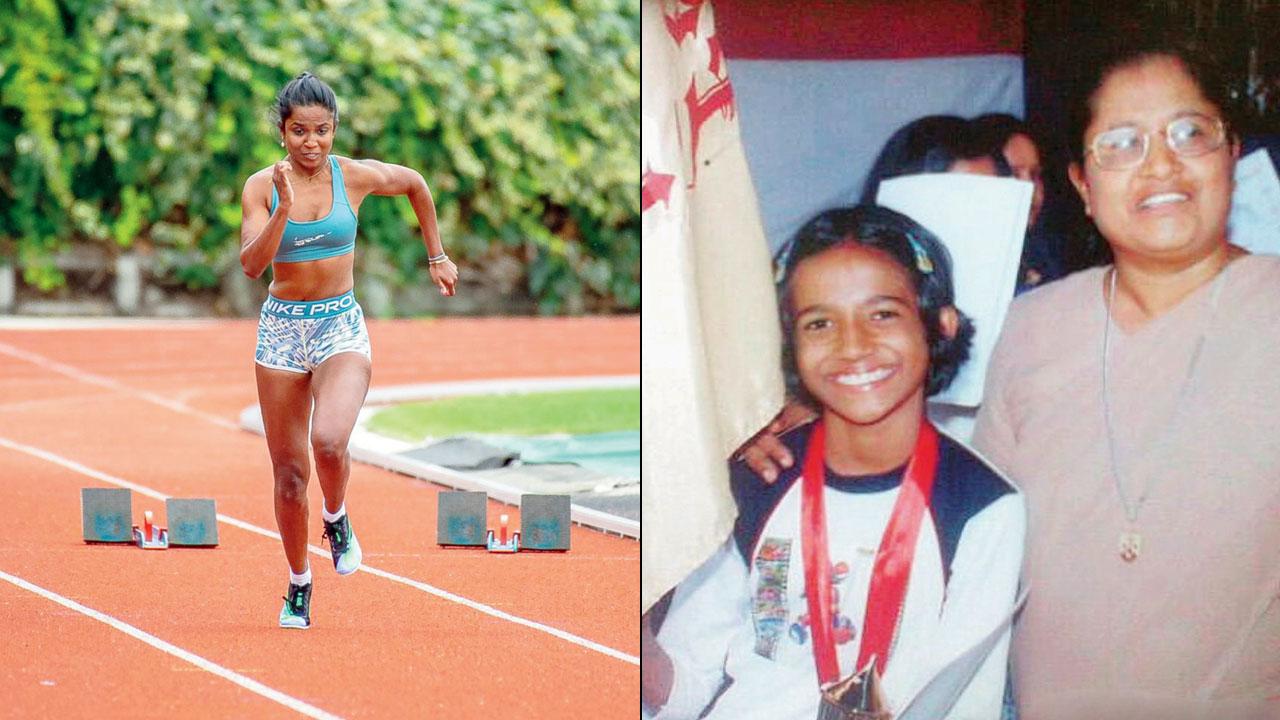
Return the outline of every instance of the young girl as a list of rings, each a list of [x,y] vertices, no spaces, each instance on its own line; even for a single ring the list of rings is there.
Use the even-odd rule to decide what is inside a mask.
[[[902,214],[871,205],[825,211],[807,223],[792,241],[779,289],[784,339],[784,364],[791,390],[821,409],[820,419],[781,438],[801,461],[768,486],[738,461],[731,469],[739,513],[732,539],[676,588],[660,622],[656,611],[642,623],[642,700],[656,718],[816,718],[821,685],[849,676],[875,658],[887,704],[895,714],[948,662],[993,630],[1011,612],[1019,577],[1025,523],[1023,499],[1015,487],[958,442],[940,434],[925,420],[925,397],[946,388],[967,356],[972,327],[955,307],[949,255],[932,234]],[[999,718],[1004,687],[1008,640],[1007,631],[947,714],[952,718]]]

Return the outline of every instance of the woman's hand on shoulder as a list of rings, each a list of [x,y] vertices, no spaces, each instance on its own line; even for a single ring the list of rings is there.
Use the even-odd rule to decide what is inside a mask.
[[[740,459],[767,483],[771,484],[776,481],[781,471],[794,466],[794,459],[790,451],[780,438],[781,435],[795,428],[815,420],[817,416],[813,409],[798,400],[789,399],[774,419],[740,447],[733,457]]]

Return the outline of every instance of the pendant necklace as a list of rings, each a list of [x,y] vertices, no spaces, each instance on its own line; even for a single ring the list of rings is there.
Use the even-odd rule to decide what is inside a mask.
[[[1135,562],[1141,551],[1142,537],[1136,526],[1138,513],[1146,501],[1154,483],[1150,479],[1133,502],[1128,499],[1121,476],[1113,428],[1114,424],[1109,389],[1109,373],[1108,366],[1113,305],[1117,283],[1117,273],[1114,265],[1110,272],[1109,288],[1105,311],[1105,319],[1102,355],[1102,396],[1104,408],[1104,420],[1111,473],[1114,485],[1125,510],[1126,528],[1119,534],[1119,556],[1126,562]],[[1170,419],[1159,439],[1164,440],[1172,432],[1191,386],[1205,340],[1208,327],[1212,324],[1226,269],[1225,265],[1215,277],[1209,300],[1208,316],[1195,342],[1186,374],[1174,404]]]
[[[308,183],[316,177],[325,171],[329,167],[329,163],[327,161],[327,155],[326,160],[322,162],[321,167],[314,173],[304,178]]]

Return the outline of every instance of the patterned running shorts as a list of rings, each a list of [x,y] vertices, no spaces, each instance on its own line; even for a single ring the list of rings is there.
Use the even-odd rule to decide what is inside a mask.
[[[282,300],[270,295],[263,306],[259,322],[255,360],[257,364],[270,368],[301,373],[311,372],[324,361],[340,353],[357,352],[371,359],[371,346],[361,307],[355,300],[353,290],[343,295],[323,300],[306,302]]]

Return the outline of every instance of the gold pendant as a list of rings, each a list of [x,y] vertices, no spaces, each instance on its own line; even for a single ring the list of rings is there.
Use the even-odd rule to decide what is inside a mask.
[[[1125,532],[1120,534],[1119,545],[1120,557],[1127,562],[1132,562],[1136,560],[1140,552],[1142,539],[1140,534],[1136,532]]]

